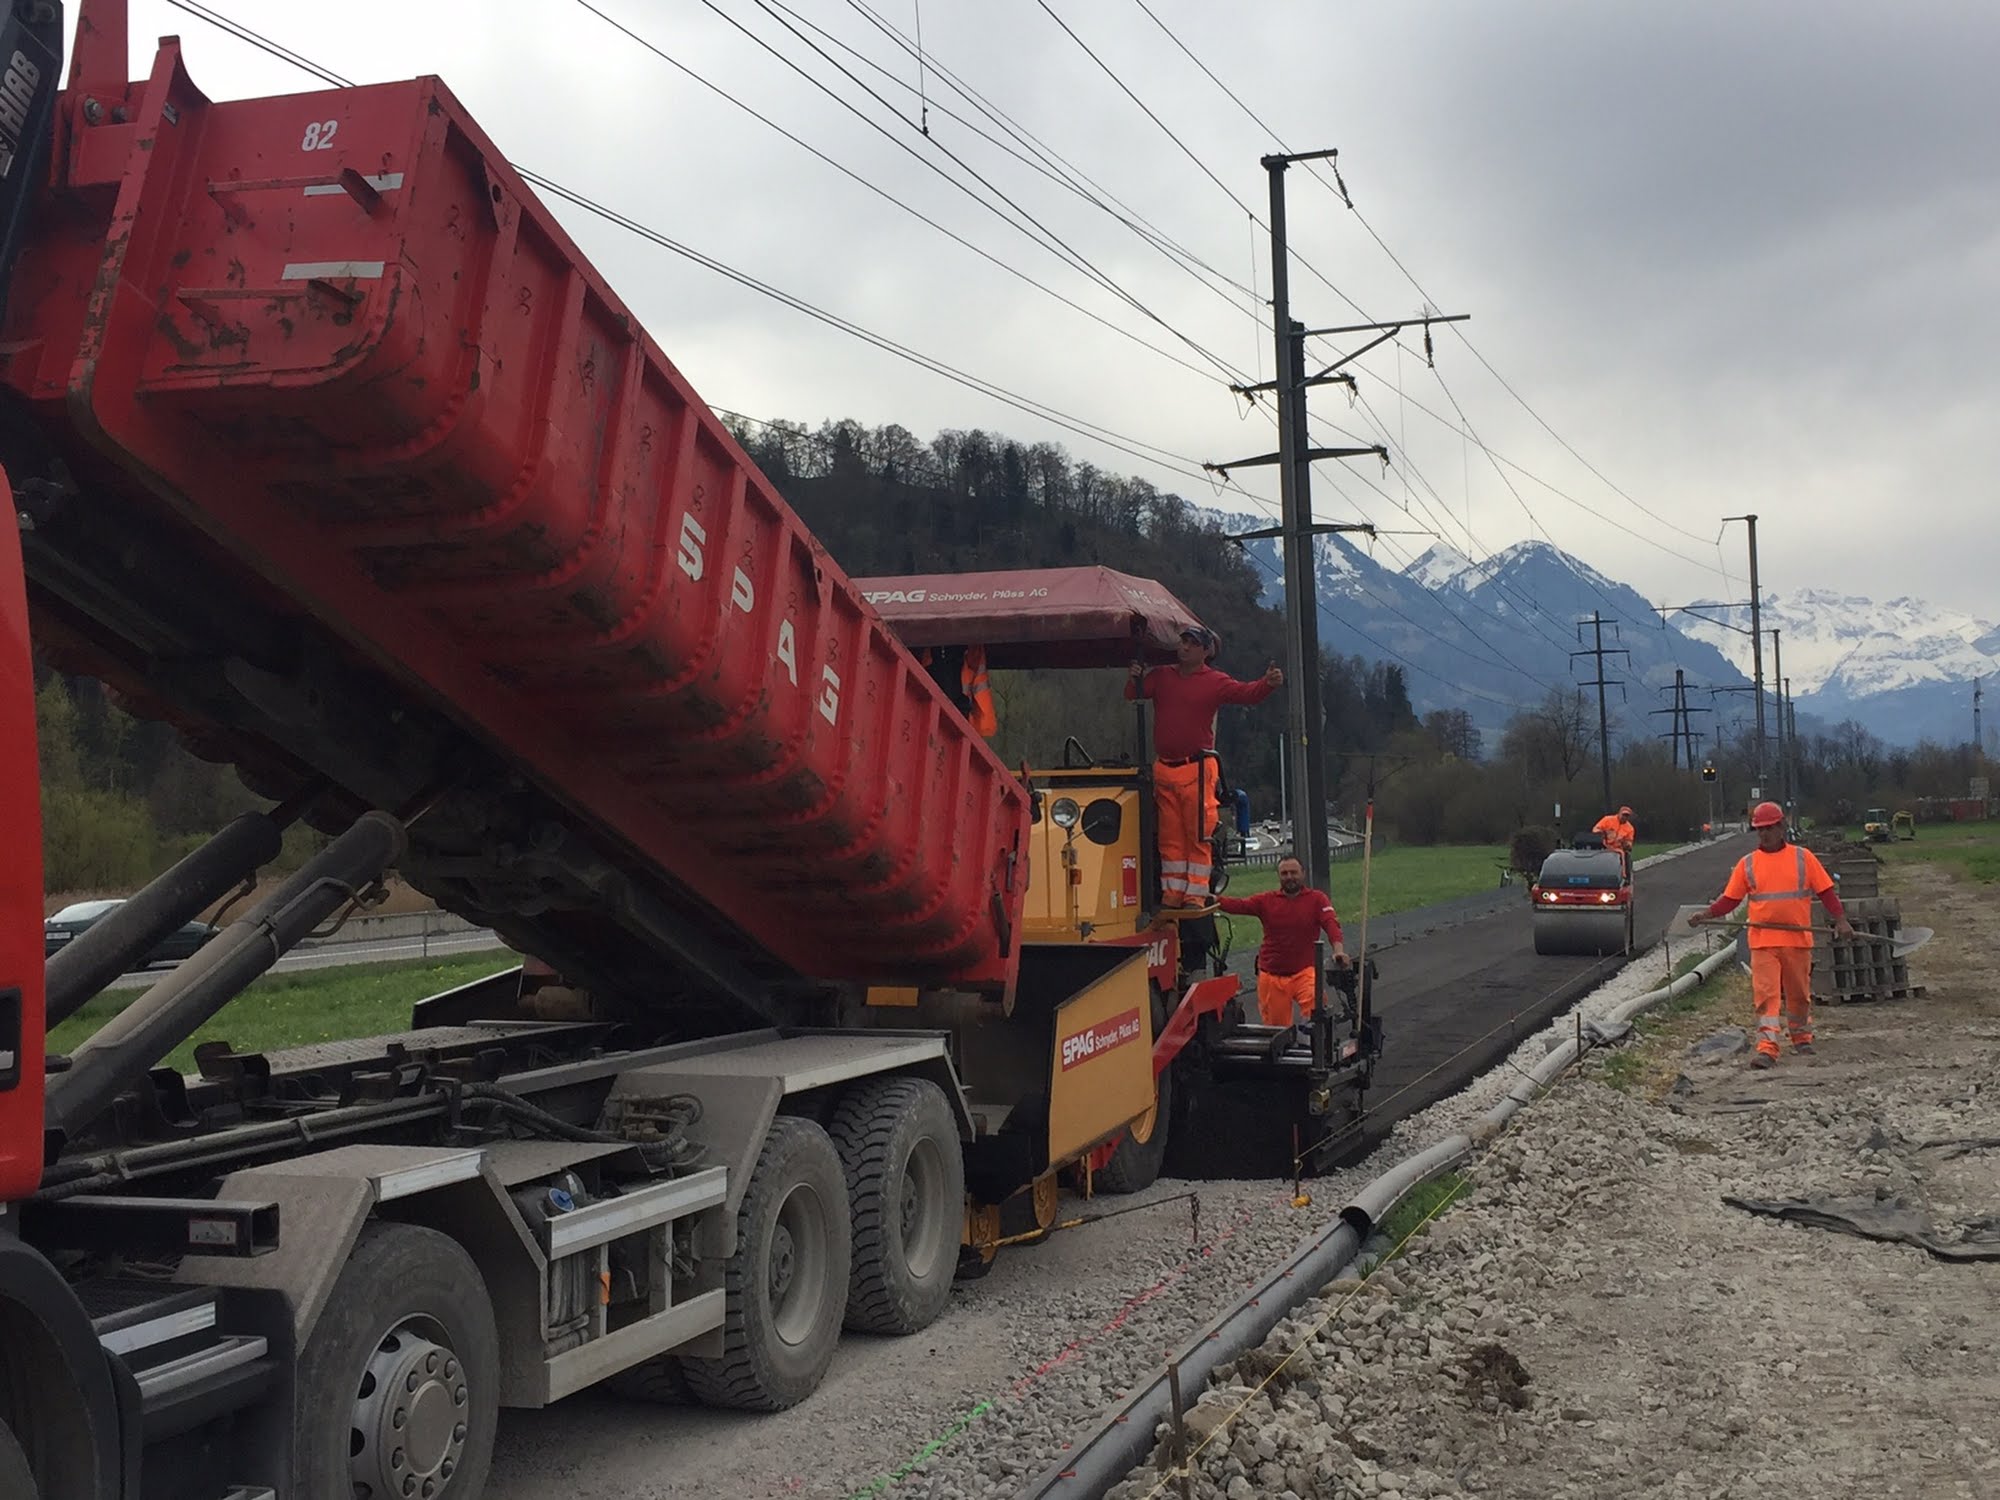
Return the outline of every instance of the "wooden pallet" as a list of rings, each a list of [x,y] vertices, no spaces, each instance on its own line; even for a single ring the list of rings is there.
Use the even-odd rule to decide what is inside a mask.
[[[1814,1005],[1836,1005],[1863,1004],[1923,997],[1927,994],[1927,986],[1920,984],[1911,984],[1892,988],[1846,993],[1822,994],[1815,992],[1812,997]]]

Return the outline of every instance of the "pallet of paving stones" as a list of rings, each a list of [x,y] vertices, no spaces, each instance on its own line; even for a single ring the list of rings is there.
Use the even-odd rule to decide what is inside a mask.
[[[1895,956],[1892,945],[1902,926],[1900,903],[1895,897],[1860,897],[1843,902],[1845,913],[1857,932],[1854,939],[1839,939],[1823,926],[1816,935],[1811,985],[1816,1000],[1826,1003],[1864,1003],[1887,999],[1920,998],[1926,993],[1924,985],[1913,982],[1906,959]]]

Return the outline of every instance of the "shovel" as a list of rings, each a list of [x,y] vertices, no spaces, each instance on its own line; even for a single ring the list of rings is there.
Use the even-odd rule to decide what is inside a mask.
[[[1887,943],[1892,959],[1900,959],[1928,943],[1934,935],[1934,929],[1919,927],[1899,928],[1895,935],[1886,939],[1863,934],[1861,940],[1879,944]],[[1773,930],[1799,932],[1820,932],[1831,929],[1798,926],[1794,924],[1752,923],[1744,926]],[[1739,941],[1737,946],[1739,967],[1747,973],[1750,969],[1749,948]]]

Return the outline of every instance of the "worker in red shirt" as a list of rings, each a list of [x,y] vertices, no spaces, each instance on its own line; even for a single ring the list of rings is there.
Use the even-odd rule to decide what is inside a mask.
[[[1751,820],[1759,846],[1735,865],[1721,896],[1693,921],[1703,923],[1719,919],[1747,899],[1750,905],[1747,928],[1758,1035],[1752,1066],[1764,1070],[1776,1065],[1781,1032],[1788,1029],[1795,1052],[1813,1053],[1810,990],[1813,937],[1811,902],[1815,895],[1833,919],[1835,935],[1852,940],[1856,931],[1846,917],[1832,877],[1813,853],[1787,841],[1782,808],[1768,800],[1755,807]]]
[[[1302,863],[1290,855],[1278,863],[1279,890],[1242,898],[1224,896],[1219,903],[1222,913],[1256,917],[1263,925],[1263,939],[1256,962],[1259,1015],[1267,1026],[1292,1025],[1294,1006],[1301,1020],[1310,1020],[1315,1008],[1314,948],[1317,934],[1323,931],[1331,943],[1334,963],[1343,968],[1348,965],[1341,926],[1329,897],[1322,891],[1305,887]]]
[[[1222,704],[1255,704],[1269,697],[1283,681],[1283,672],[1273,663],[1258,681],[1240,682],[1209,665],[1218,644],[1213,632],[1197,624],[1181,631],[1176,664],[1146,669],[1142,662],[1132,662],[1124,696],[1129,700],[1146,699],[1155,704],[1154,736],[1156,757],[1153,770],[1162,879],[1163,907],[1210,909],[1211,840],[1219,814],[1217,771],[1213,762],[1216,713]]]

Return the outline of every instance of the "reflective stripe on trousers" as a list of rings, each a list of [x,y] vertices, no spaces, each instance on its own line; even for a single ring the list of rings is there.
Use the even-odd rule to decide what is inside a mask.
[[[1216,769],[1206,755],[1177,767],[1156,761],[1153,770],[1163,905],[1171,907],[1207,904],[1213,855],[1210,840],[1220,817]]]
[[[1779,1056],[1781,1036],[1788,1031],[1794,1047],[1813,1042],[1810,987],[1812,949],[1805,947],[1765,947],[1751,949],[1753,999],[1757,1016],[1757,1051],[1772,1057]]]

